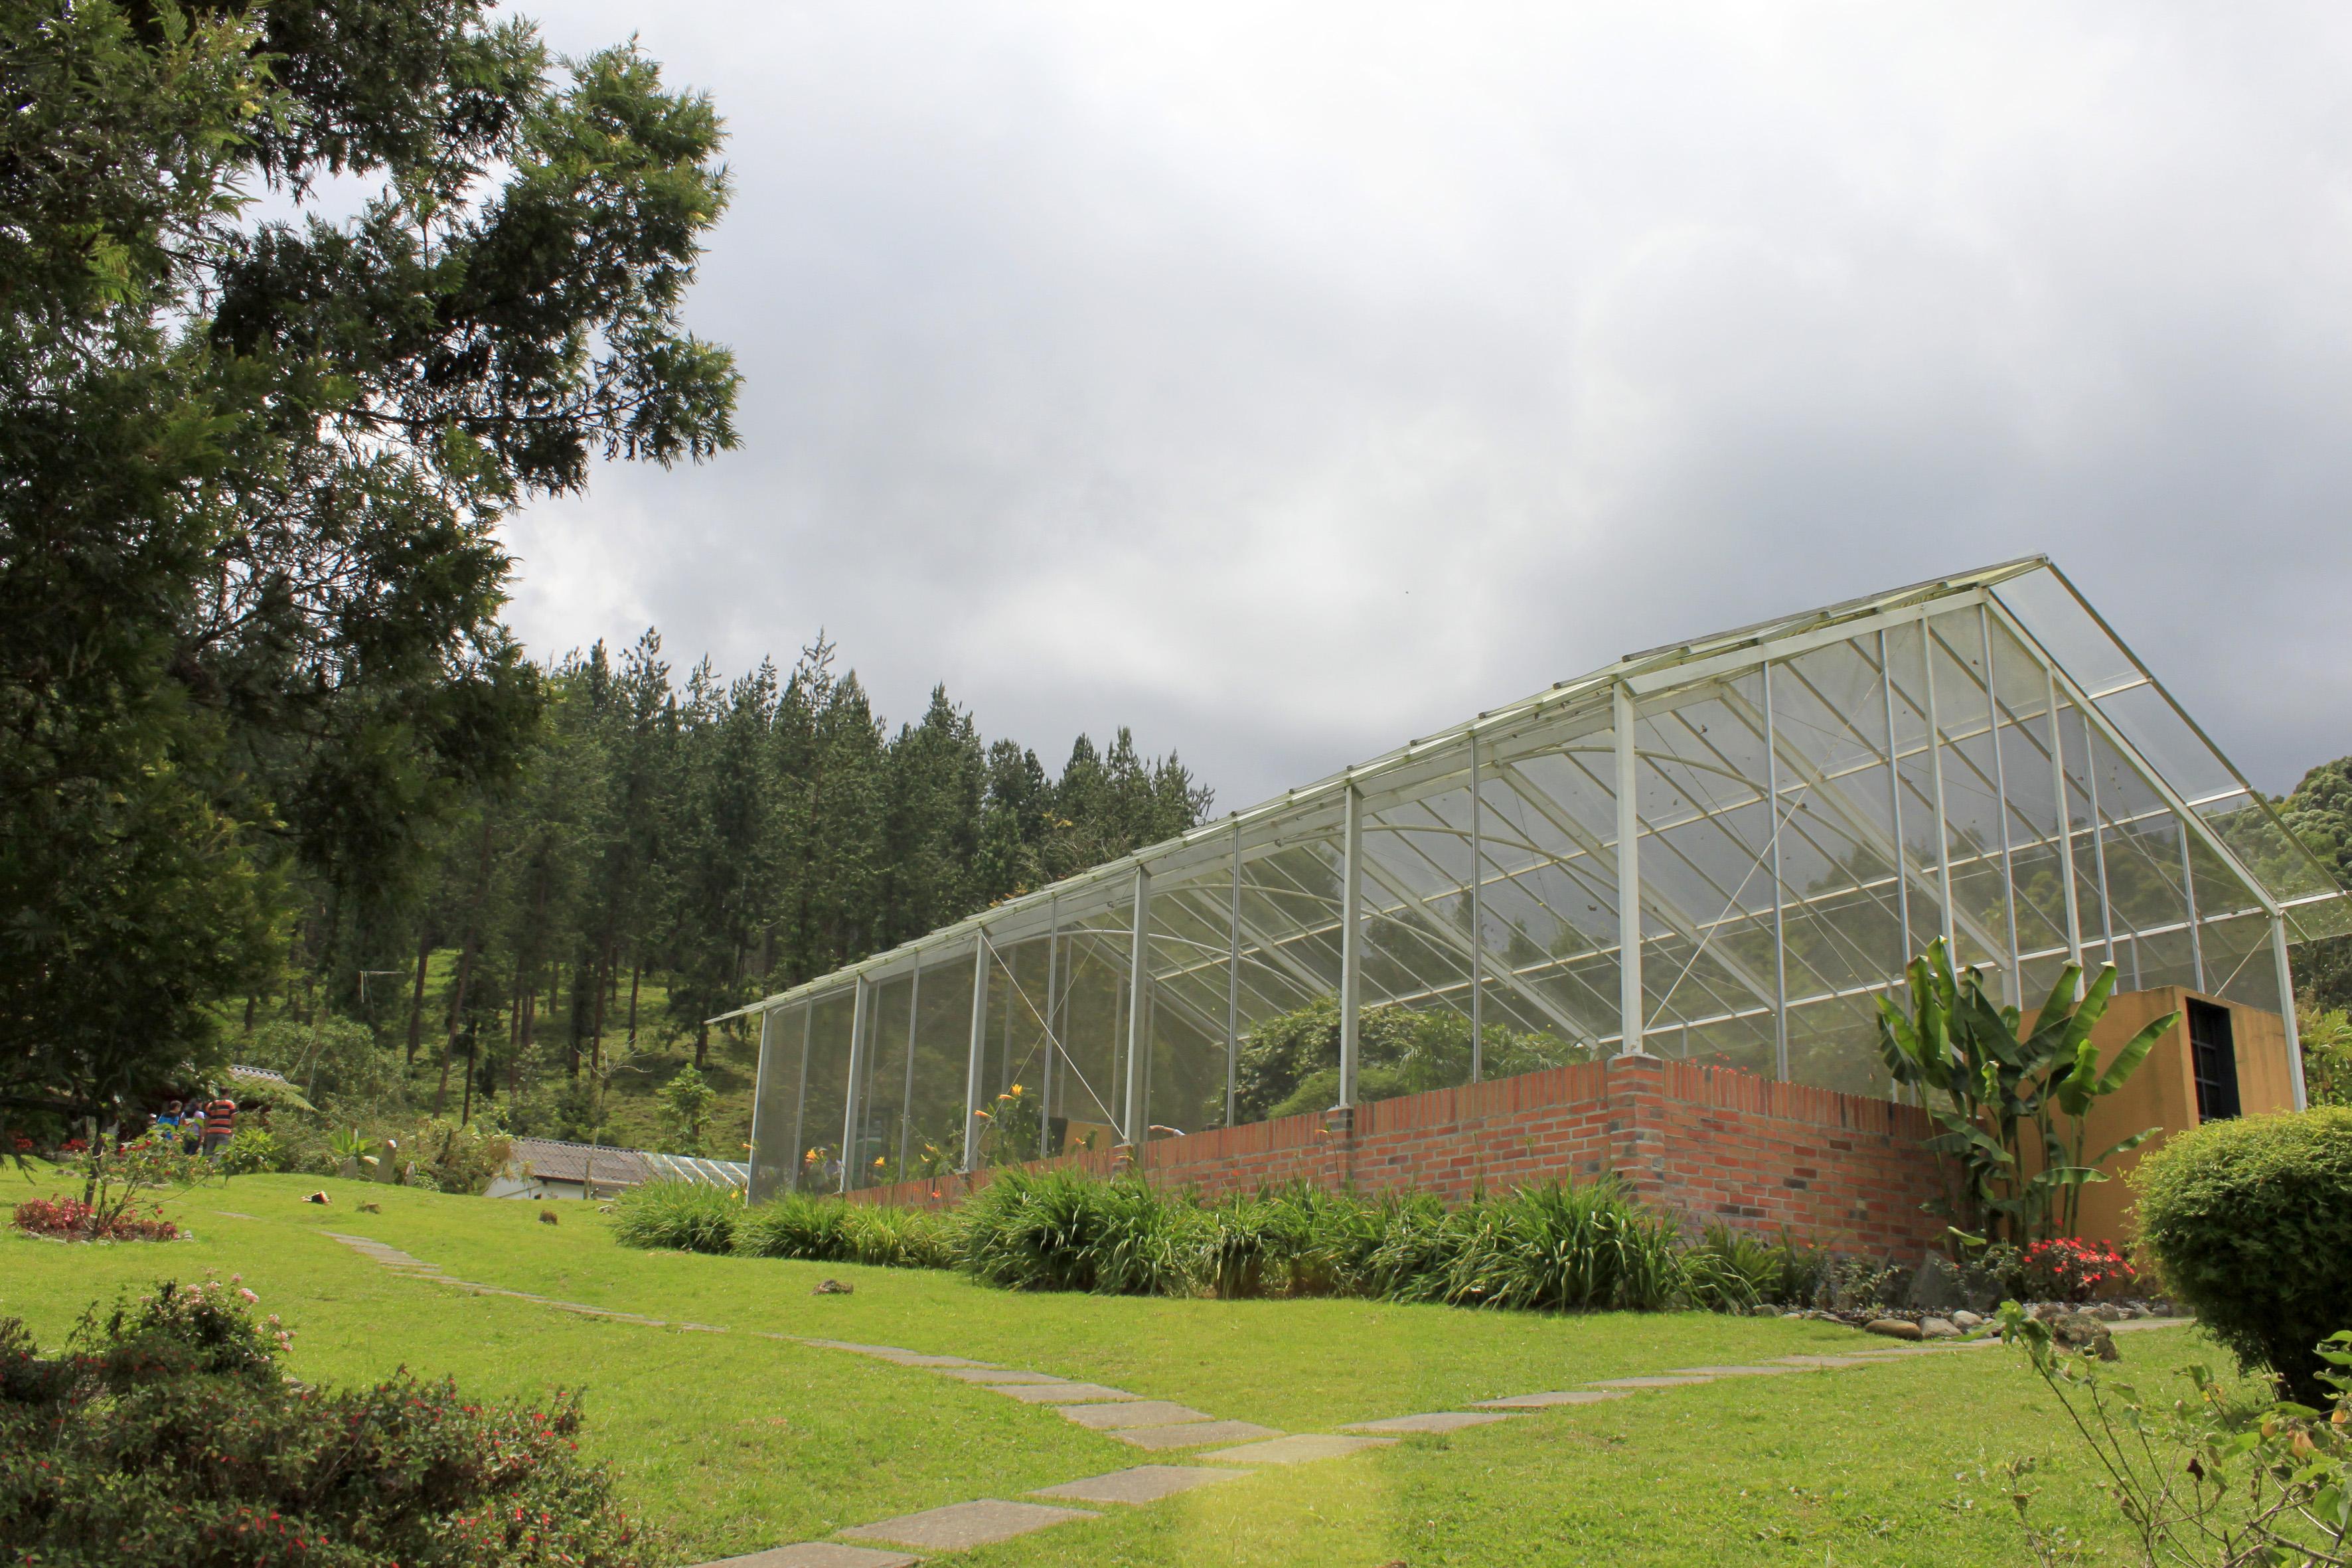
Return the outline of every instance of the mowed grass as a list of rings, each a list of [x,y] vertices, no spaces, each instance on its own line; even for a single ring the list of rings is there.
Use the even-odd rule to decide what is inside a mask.
[[[1344,1301],[1222,1302],[1008,1295],[941,1273],[629,1251],[590,1205],[553,1205],[560,1225],[540,1223],[539,1207],[331,1181],[331,1205],[302,1204],[311,1178],[248,1176],[167,1205],[197,1238],[174,1244],[71,1248],[10,1235],[0,1246],[0,1315],[19,1315],[53,1345],[89,1303],[160,1277],[236,1272],[298,1331],[291,1370],[312,1381],[365,1381],[404,1365],[490,1397],[527,1400],[555,1385],[586,1390],[591,1453],[611,1464],[629,1505],[664,1528],[680,1563],[754,1550],[942,1503],[1022,1492],[1155,1458],[1034,1408],[931,1373],[761,1336],[791,1333],[891,1343],[1098,1382],[1289,1430],[1307,1431],[1624,1374],[1884,1344],[1832,1325],[1696,1314],[1541,1317]],[[2013,1454],[2040,1458],[2038,1516],[2082,1533],[2098,1561],[2129,1561],[2123,1538],[2040,1383],[2008,1352],[1991,1349],[1886,1364],[1647,1392],[1239,1480],[967,1554],[971,1564],[1410,1563],[2010,1563],[2027,1560],[1992,1466]],[[722,1334],[614,1323],[394,1274],[320,1232],[367,1235],[439,1265],[452,1277],[719,1328]],[[2223,1360],[2194,1331],[2161,1330],[2125,1341],[2144,1381],[2191,1359]],[[49,1189],[0,1176],[0,1202]],[[828,1276],[856,1286],[847,1296],[811,1293]]]

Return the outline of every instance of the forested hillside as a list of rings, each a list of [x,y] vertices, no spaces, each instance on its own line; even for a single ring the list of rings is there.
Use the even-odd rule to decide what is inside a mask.
[[[541,721],[514,773],[443,815],[423,877],[400,902],[352,900],[323,879],[310,887],[282,983],[255,992],[231,1027],[233,1055],[288,1069],[326,1095],[395,1088],[421,1110],[468,1113],[490,1105],[517,1131],[706,1146],[733,1154],[748,1115],[749,1042],[701,1022],[748,999],[895,944],[1008,897],[1184,830],[1205,812],[1211,797],[1174,757],[1142,757],[1124,729],[1104,751],[1081,735],[1056,773],[1017,741],[988,741],[940,688],[919,721],[891,729],[822,640],[782,674],[768,662],[730,681],[702,662],[677,679],[651,632],[615,659],[601,646],[538,671]],[[689,1060],[719,1095],[706,1137],[660,1123],[651,1095]],[[362,1067],[357,1030],[329,1039],[317,1026],[320,1010],[362,1022],[399,1071]]]

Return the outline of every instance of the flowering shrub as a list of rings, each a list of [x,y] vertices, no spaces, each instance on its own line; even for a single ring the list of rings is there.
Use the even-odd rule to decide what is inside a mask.
[[[330,1393],[286,1380],[278,1364],[289,1337],[274,1317],[256,1321],[253,1293],[232,1282],[160,1286],[151,1294],[85,1319],[66,1355],[44,1360],[16,1320],[0,1321],[0,1555],[48,1566],[151,1562],[199,1568],[636,1568],[646,1546],[636,1527],[613,1506],[604,1471],[577,1458],[578,1400],[562,1394],[536,1410],[467,1404],[450,1382],[420,1383],[403,1374],[370,1388]]]
[[[93,1205],[75,1198],[22,1199],[14,1210],[13,1224],[28,1234],[64,1240],[174,1240],[180,1234],[175,1225],[161,1217],[161,1205],[153,1206],[152,1217],[142,1218],[125,1210],[110,1215]]]
[[[2062,1237],[2031,1244],[2021,1250],[2017,1266],[2021,1287],[2031,1298],[2084,1302],[2107,1287],[2126,1287],[2137,1279],[2135,1267],[2109,1242]]]

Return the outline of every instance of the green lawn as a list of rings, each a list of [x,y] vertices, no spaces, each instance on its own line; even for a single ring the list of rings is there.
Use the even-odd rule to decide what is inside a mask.
[[[611,1463],[632,1508],[664,1525],[682,1563],[753,1550],[921,1508],[1049,1485],[1143,1461],[1136,1450],[1037,1409],[928,1373],[759,1336],[796,1333],[892,1343],[1104,1382],[1299,1432],[1631,1373],[1857,1346],[1863,1337],[1832,1325],[1695,1314],[1548,1318],[1333,1301],[1228,1303],[1008,1295],[937,1273],[634,1252],[615,1246],[592,1206],[560,1205],[561,1225],[541,1224],[538,1206],[331,1182],[331,1206],[302,1204],[309,1178],[250,1176],[171,1203],[197,1239],[177,1244],[68,1247],[9,1234],[0,1244],[0,1307],[53,1344],[90,1301],[162,1276],[237,1272],[297,1332],[291,1369],[310,1380],[360,1381],[404,1365],[486,1394],[524,1398],[551,1384],[586,1389],[592,1452]],[[1989,1468],[2013,1453],[2044,1458],[2042,1512],[2073,1525],[2118,1563],[2129,1556],[2037,1381],[2005,1350],[1659,1391],[1246,1479],[967,1555],[971,1564],[1376,1564],[1618,1563],[1965,1564],[2027,1560]],[[719,1334],[610,1322],[391,1273],[321,1233],[362,1234],[401,1247],[461,1279],[727,1329]],[[2215,1352],[2190,1330],[2129,1336],[2126,1353],[2158,1369]],[[811,1295],[827,1275],[855,1283],[854,1296]],[[0,1202],[47,1189],[0,1175]]]

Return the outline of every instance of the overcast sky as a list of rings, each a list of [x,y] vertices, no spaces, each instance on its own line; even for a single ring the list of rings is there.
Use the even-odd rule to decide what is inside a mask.
[[[730,125],[734,205],[713,237],[689,321],[740,357],[742,448],[698,469],[605,468],[586,498],[535,506],[508,529],[521,566],[511,620],[541,654],[659,626],[680,668],[706,650],[730,671],[827,632],[896,725],[942,679],[990,736],[1014,735],[1057,764],[1074,734],[1130,724],[1148,751],[1176,750],[1234,808],[1657,642],[2037,551],[2052,553],[2262,787],[2352,750],[2352,7],[2296,6],[1446,5],[830,4],[540,0],[556,47],[575,52],[636,33],[674,82],[709,89]]]

